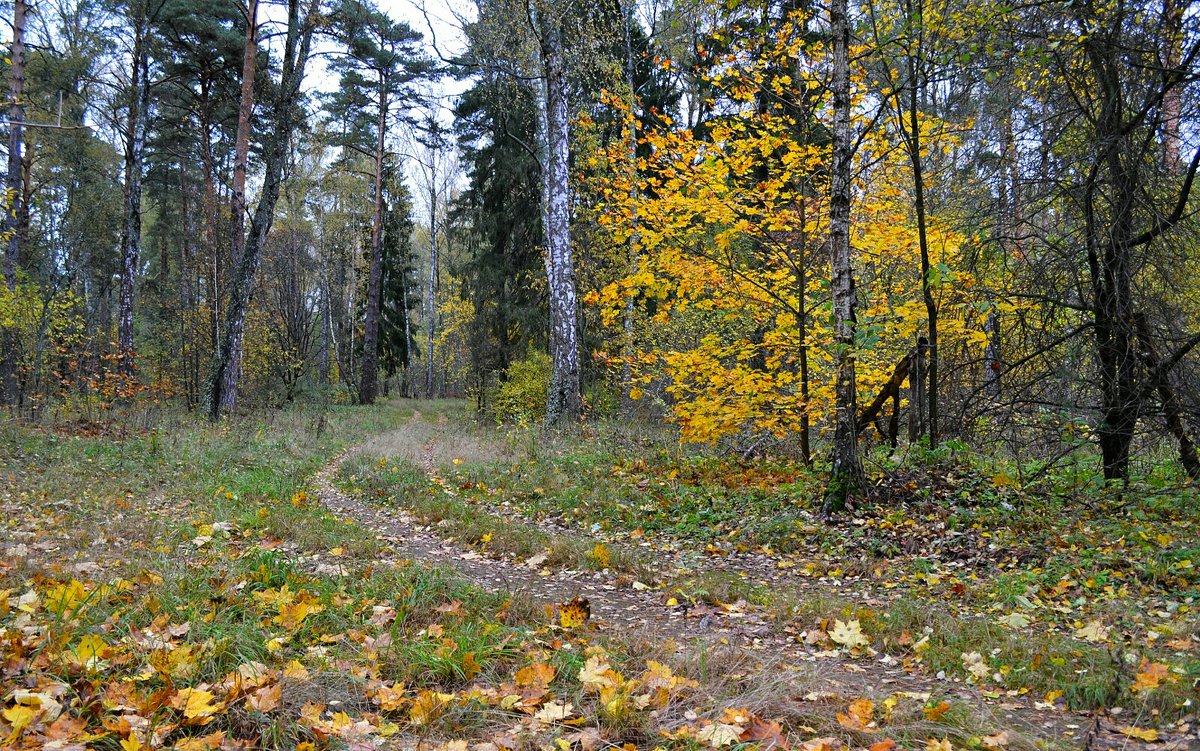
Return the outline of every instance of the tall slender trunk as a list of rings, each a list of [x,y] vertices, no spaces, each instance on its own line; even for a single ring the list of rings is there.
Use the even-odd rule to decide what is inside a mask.
[[[1169,370],[1159,359],[1145,315],[1136,315],[1135,326],[1142,356],[1150,376],[1149,383],[1158,393],[1168,429],[1178,442],[1181,464],[1189,478],[1195,482],[1200,482],[1200,458],[1197,454],[1196,446],[1188,432],[1183,416],[1183,408],[1170,382]]]
[[[830,8],[833,61],[831,88],[834,122],[832,143],[833,159],[830,180],[830,242],[836,374],[834,432],[830,475],[821,510],[827,515],[845,510],[850,498],[863,492],[866,484],[857,444],[857,407],[855,361],[855,292],[850,241],[853,141],[850,123],[850,92],[849,59],[850,29],[847,0],[831,0]]]
[[[5,207],[3,229],[6,234],[6,249],[4,263],[5,283],[10,291],[15,289],[20,250],[20,237],[17,231],[17,220],[20,210],[17,204],[22,194],[22,158],[24,106],[25,56],[24,36],[26,13],[26,0],[14,0],[12,47],[10,53],[10,98],[8,136],[8,158],[6,183],[10,204]],[[16,339],[14,335],[6,333],[0,341],[0,403],[11,404],[18,399]]]
[[[919,102],[920,84],[918,77],[917,57],[920,49],[912,49],[918,34],[917,27],[923,16],[911,0],[906,0],[906,10],[908,18],[910,47],[907,54],[908,101],[907,112],[908,120],[907,149],[910,157],[914,191],[914,208],[917,224],[922,279],[921,284],[922,294],[927,316],[927,337],[928,345],[927,370],[928,384],[926,392],[927,400],[927,427],[930,447],[937,446],[939,439],[938,419],[939,415],[938,404],[938,309],[932,293],[931,265],[927,232],[926,200],[919,114]]]
[[[1182,167],[1180,152],[1180,132],[1182,85],[1168,87],[1164,93],[1162,105],[1163,115],[1163,163],[1165,171],[1171,175],[1178,175]],[[1164,62],[1169,73],[1179,68],[1182,56],[1182,26],[1184,11],[1183,5],[1180,0],[1163,0],[1163,12]]]
[[[632,27],[636,5],[632,2],[624,9],[625,78],[629,97],[628,104],[629,110],[627,147],[631,231],[628,243],[628,266],[630,275],[636,274],[640,260],[639,245],[639,206],[641,197],[638,179],[637,148],[638,143],[637,114],[638,98],[636,88],[634,51],[632,41]],[[633,387],[633,364],[635,344],[634,330],[635,300],[632,292],[625,297],[623,313],[623,341],[621,387],[622,400],[626,416],[632,417],[634,412],[634,401],[631,396]]]
[[[387,98],[388,81],[384,72],[379,73],[379,106],[377,126],[377,139],[374,157],[375,164],[374,187],[374,205],[364,327],[362,368],[359,385],[359,403],[364,404],[373,404],[378,392],[378,346],[382,267],[383,223],[383,189],[384,147],[389,104]]]
[[[427,313],[427,352],[426,393],[427,397],[434,397],[434,343],[436,320],[436,296],[437,264],[438,258],[437,249],[436,216],[437,211],[436,164],[431,160],[430,169],[430,240]]]
[[[543,214],[550,315],[550,355],[552,367],[546,414],[546,425],[551,426],[577,421],[582,415],[578,329],[577,293],[570,236],[569,153],[569,121],[568,88],[561,31],[556,22],[549,22],[543,32],[541,51],[543,74],[543,137],[545,144],[543,191]]]
[[[310,51],[312,34],[319,19],[318,0],[310,0],[307,8],[302,11],[299,0],[288,0],[287,33],[282,57],[280,82],[271,109],[272,129],[265,142],[263,186],[255,209],[243,254],[232,282],[227,308],[227,318],[222,337],[215,349],[213,364],[206,384],[206,408],[209,419],[215,421],[221,414],[222,394],[233,341],[241,337],[254,279],[261,260],[261,252],[271,228],[282,182],[283,168],[288,157],[290,141],[296,126],[294,114]]]
[[[1121,115],[1125,105],[1120,71],[1123,64],[1109,40],[1091,37],[1084,43],[1089,63],[1096,80],[1100,110],[1095,121],[1095,143],[1100,147],[1085,187],[1086,236],[1088,261],[1091,274],[1100,383],[1102,420],[1097,429],[1105,479],[1128,480],[1130,450],[1141,406],[1136,380],[1138,358],[1134,346],[1132,284],[1133,275],[1131,242],[1134,235],[1134,211],[1138,198],[1136,165],[1127,164],[1131,135]],[[1112,191],[1111,199],[1102,203],[1096,194],[1100,175]],[[1107,202],[1107,216],[1097,215],[1102,204]],[[1081,27],[1092,19],[1081,18]]]
[[[1024,252],[1023,243],[1018,153],[1013,129],[1012,112],[1007,96],[999,119],[1002,162],[998,177],[999,215],[995,221],[999,230],[1001,251],[1007,253],[1014,251]],[[1000,314],[994,307],[989,313],[984,326],[989,339],[985,348],[983,377],[986,393],[992,400],[998,400],[1002,393],[1003,356]]]
[[[402,385],[402,396],[408,397],[413,390],[410,382],[411,376],[409,368],[412,361],[412,347],[413,341],[412,326],[409,303],[408,286],[409,280],[406,266],[402,259],[401,266],[402,313],[404,322],[404,375]]]
[[[234,268],[239,267],[245,243],[244,229],[246,205],[245,191],[248,162],[250,134],[254,103],[254,84],[257,50],[257,0],[249,0],[246,17],[246,27],[240,97],[235,145],[235,159],[233,167],[232,193],[230,205],[231,219],[230,233],[231,263]],[[226,382],[222,391],[222,410],[227,411],[235,409],[242,366],[243,341],[239,331],[238,337],[231,343],[230,363],[226,371]]]
[[[209,324],[211,341],[214,353],[219,343],[222,321],[222,294],[224,289],[217,216],[216,177],[216,167],[213,153],[212,128],[208,118],[208,84],[201,81],[200,127],[201,133],[201,158],[203,177],[202,217],[204,222],[204,238],[208,253],[208,266],[205,273],[208,278],[206,297],[210,307]]]
[[[798,219],[799,237],[796,250],[799,256],[797,272],[797,335],[800,343],[799,356],[800,384],[802,407],[800,418],[800,443],[802,459],[806,465],[811,463],[810,378],[808,357],[807,330],[807,247],[808,239],[805,229],[807,204],[802,194],[799,199],[799,215]]]
[[[6,186],[12,204],[6,207],[3,226],[7,237],[4,274],[9,290],[15,289],[17,268],[20,252],[19,237],[16,231],[18,208],[16,203],[21,195],[22,153],[23,137],[25,65],[25,48],[24,37],[27,6],[25,0],[14,0],[12,45],[10,53],[10,95],[8,141],[8,158]]]
[[[125,171],[123,223],[121,237],[122,259],[118,311],[118,340],[119,370],[127,376],[134,373],[134,345],[133,336],[135,288],[141,252],[142,211],[141,206],[147,111],[149,104],[148,55],[145,46],[145,7],[135,21],[130,100],[127,117],[124,167]]]

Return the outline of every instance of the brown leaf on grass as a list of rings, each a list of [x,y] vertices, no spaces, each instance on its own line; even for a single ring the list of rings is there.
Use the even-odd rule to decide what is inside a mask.
[[[1170,678],[1169,666],[1165,664],[1151,661],[1147,658],[1143,657],[1133,684],[1130,688],[1132,692],[1137,693],[1154,689]]]
[[[553,667],[545,663],[538,663],[529,664],[516,672],[515,680],[516,686],[546,689],[554,679],[555,671]]]
[[[765,720],[756,716],[740,737],[741,742],[760,742],[763,749],[779,748],[787,751],[789,747],[779,722],[771,720]]]
[[[942,701],[935,706],[922,708],[923,713],[926,719],[930,721],[937,721],[951,709],[951,704],[947,701]]]
[[[246,705],[250,708],[263,713],[269,712],[278,707],[281,701],[282,690],[279,684],[261,687],[246,698]]]
[[[870,699],[860,698],[851,703],[846,713],[837,713],[836,717],[839,724],[848,729],[858,731],[873,732],[874,728],[869,727],[872,722],[874,703]]]
[[[172,747],[177,751],[207,751],[220,748],[225,738],[225,730],[219,730],[203,736],[190,737],[181,739]]]
[[[839,751],[845,747],[843,743],[838,739],[834,737],[819,737],[807,741],[797,747],[797,751]]]

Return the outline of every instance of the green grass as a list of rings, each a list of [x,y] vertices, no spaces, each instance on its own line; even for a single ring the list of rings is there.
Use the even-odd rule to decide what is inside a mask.
[[[394,462],[359,456],[346,461],[339,471],[339,482],[349,491],[383,504],[400,506],[425,523],[436,524],[447,536],[491,554],[523,560],[544,554],[548,566],[586,570],[607,569],[653,581],[654,572],[637,554],[619,546],[603,545],[604,553],[598,556],[596,548],[599,541],[585,536],[553,534],[530,523],[523,523],[494,514],[486,505],[467,502],[431,481],[420,468],[402,459]]]
[[[671,583],[677,598],[721,603],[741,599],[769,607],[782,628],[790,621],[784,614],[811,586],[789,593],[786,585],[768,587],[729,571],[708,571],[700,553],[759,551],[813,577],[825,576],[833,599],[843,577],[861,577],[900,615],[873,620],[878,637],[894,646],[902,634],[934,629],[921,658],[929,669],[965,678],[962,653],[981,652],[1000,675],[999,688],[1041,694],[1061,690],[1070,707],[1136,706],[1174,716],[1187,711],[1186,700],[1200,674],[1195,654],[1164,647],[1169,638],[1186,638],[1200,603],[1200,553],[1193,530],[1200,527],[1200,500],[1195,489],[1149,477],[1140,488],[1120,493],[1096,486],[1078,463],[1040,476],[958,446],[913,453],[905,463],[877,457],[890,471],[875,500],[828,525],[816,516],[823,480],[820,469],[772,458],[743,462],[628,433],[628,428],[599,424],[583,435],[525,444],[505,459],[443,468],[464,503],[486,509],[502,503],[534,519],[550,519],[617,540],[632,533],[691,552],[696,571]],[[1171,664],[1175,680],[1135,697],[1129,690],[1141,656]],[[1099,620],[1114,636],[1110,643],[1093,644],[1074,637],[1080,626]],[[1031,625],[1017,629],[999,622],[1015,612],[1029,617]],[[824,607],[817,597],[821,619],[843,612],[843,607]],[[1027,476],[1037,481],[1024,490],[1006,478]]]

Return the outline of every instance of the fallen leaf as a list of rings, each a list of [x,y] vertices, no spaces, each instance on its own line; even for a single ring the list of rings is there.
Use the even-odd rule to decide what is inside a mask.
[[[1118,732],[1125,736],[1149,742],[1153,742],[1159,740],[1159,735],[1157,730],[1152,728],[1141,728],[1130,725],[1119,727]]]
[[[874,701],[860,697],[851,703],[846,713],[837,713],[836,717],[839,724],[848,729],[858,731],[870,731],[869,726],[872,722],[874,707]]]
[[[862,631],[860,622],[855,619],[844,623],[840,620],[835,620],[834,628],[829,633],[830,640],[849,649],[854,649],[869,646],[870,638]]]

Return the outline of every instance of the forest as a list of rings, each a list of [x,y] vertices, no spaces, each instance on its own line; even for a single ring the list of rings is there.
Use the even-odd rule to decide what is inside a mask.
[[[0,297],[0,748],[365,749],[420,751],[894,751],[1200,748],[1200,101],[1200,5],[1187,0],[460,0],[3,0],[6,157]]]

